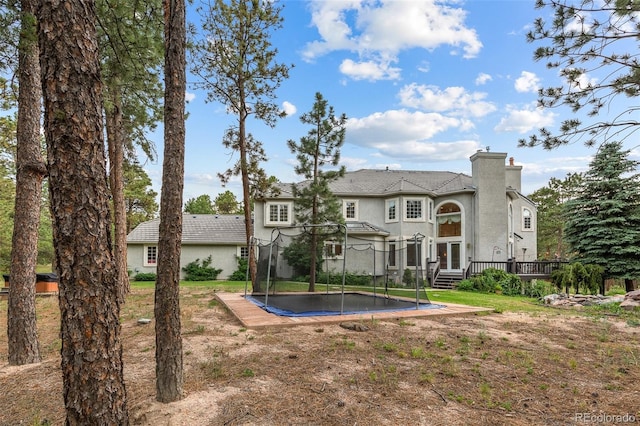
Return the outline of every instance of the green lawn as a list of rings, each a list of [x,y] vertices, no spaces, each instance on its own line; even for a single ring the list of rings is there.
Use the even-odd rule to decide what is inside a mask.
[[[473,306],[493,308],[495,312],[522,312],[535,314],[542,313],[565,315],[584,315],[601,318],[606,317],[619,317],[626,320],[630,325],[640,326],[640,310],[632,311],[625,311],[619,308],[619,303],[605,306],[591,306],[576,310],[552,308],[541,304],[538,300],[532,298],[451,290],[442,290],[428,289],[419,291],[419,296],[424,301],[428,295],[429,300],[434,303],[452,303]],[[186,287],[208,289],[214,291],[245,292],[245,281],[205,281],[199,282],[189,281],[181,281],[180,285]],[[275,282],[275,292],[306,292],[309,284],[297,282]],[[406,289],[390,288],[387,292],[391,295],[415,298],[415,289]],[[154,288],[155,282],[141,282],[131,281],[132,288]],[[373,292],[373,287],[355,286],[345,286],[345,291],[366,291]],[[316,292],[328,291],[326,284],[316,283]],[[340,291],[340,286],[331,285],[327,287],[329,291]],[[376,294],[384,294],[384,288],[377,286]],[[249,283],[248,292],[252,291]]]
[[[435,290],[427,289],[428,299],[433,302],[452,303],[493,308],[498,312],[510,311],[515,312],[536,312],[549,309],[542,306],[534,299],[523,297],[509,297],[496,294],[490,294],[467,292],[451,290]],[[181,281],[180,285],[186,287],[199,287],[216,291],[241,292],[245,291],[245,283],[234,281],[203,281],[199,282],[189,281]],[[307,291],[308,284],[296,282],[275,282],[275,288],[277,292]],[[415,289],[402,289],[392,288],[387,291],[391,295],[415,298]],[[131,281],[132,288],[154,288],[155,282],[143,282]],[[373,291],[373,287],[351,286],[345,286],[345,290],[352,291]],[[322,292],[327,290],[327,285],[316,282],[316,292]],[[340,291],[340,286],[329,285],[329,291]],[[422,300],[426,299],[424,290],[420,290],[419,295]],[[376,292],[382,295],[385,288],[377,287]],[[250,284],[247,291],[251,291]]]

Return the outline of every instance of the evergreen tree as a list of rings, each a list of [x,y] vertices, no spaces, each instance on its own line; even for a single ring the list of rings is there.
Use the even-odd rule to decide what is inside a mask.
[[[164,149],[158,249],[158,261],[154,308],[156,340],[156,399],[160,402],[173,402],[182,398],[184,373],[182,347],[179,291],[182,226],[182,211],[184,179],[185,133],[186,54],[186,5],[184,0],[164,1],[165,29],[164,33],[165,71]]]
[[[11,257],[11,244],[13,229],[13,222],[15,198],[15,167],[16,135],[16,125],[17,117],[14,115],[0,117],[0,268],[4,271],[8,271]]]
[[[243,209],[241,208],[240,204],[237,200],[236,196],[230,191],[228,190],[223,193],[221,193],[215,198],[214,203],[214,212],[221,214],[242,214]]]
[[[134,142],[151,158],[155,155],[153,145],[145,136],[145,130],[153,130],[161,116],[162,85],[160,80],[163,57],[162,46],[162,9],[160,0],[136,0],[121,2],[100,0],[96,2],[101,59],[101,76],[103,83],[105,124],[109,157],[109,181],[112,194],[112,208],[114,224],[114,248],[121,284],[121,297],[123,301],[130,287],[127,271],[127,216],[124,192],[124,162],[127,157],[132,157]]]
[[[299,143],[289,139],[288,145],[292,153],[296,154],[299,164],[294,168],[296,173],[303,176],[307,181],[298,185],[293,185],[293,195],[295,199],[295,215],[297,223],[316,225],[328,223],[342,223],[344,220],[342,216],[340,200],[331,191],[328,184],[345,175],[345,166],[340,167],[336,170],[324,170],[326,166],[333,167],[339,165],[340,155],[340,150],[345,138],[346,115],[336,116],[334,110],[323,97],[320,93],[316,93],[315,100],[311,111],[304,114],[300,117],[301,122],[311,127],[307,135],[301,138]],[[311,227],[309,241],[310,264],[309,269],[309,292],[315,291],[315,281],[317,266],[317,253],[329,236],[322,230],[317,227]]]
[[[575,253],[578,260],[585,264],[592,264],[604,267],[604,277],[624,279],[628,292],[632,286],[632,280],[640,276],[640,175],[636,172],[639,162],[628,159],[629,151],[623,151],[621,142],[610,142],[602,145],[590,164],[576,198],[567,202],[565,206],[566,221],[565,228],[565,239]]]
[[[125,161],[124,166],[124,193],[127,222],[127,234],[139,224],[152,219],[156,217],[159,207],[156,199],[158,194],[152,189],[152,181],[142,167],[136,162],[131,162]]]
[[[528,42],[543,42],[548,44],[535,49],[534,60],[545,61],[548,69],[556,69],[562,80],[559,85],[546,87],[539,91],[538,105],[545,108],[565,106],[571,109],[570,118],[563,121],[557,134],[546,128],[540,129],[539,134],[519,141],[520,146],[532,146],[539,145],[549,149],[580,140],[588,146],[594,146],[599,139],[612,137],[624,138],[639,129],[637,102],[632,102],[640,93],[640,72],[637,55],[640,37],[640,3],[632,0],[603,0],[599,2],[588,0],[536,0],[536,8],[544,9],[549,8],[553,13],[553,19],[548,21],[542,18],[536,19],[527,37]],[[586,122],[575,113],[583,112],[591,122]]]
[[[75,0],[59,1],[45,0],[38,3],[38,34],[44,106],[44,125],[48,156],[49,185],[54,224],[54,236],[60,291],[58,299],[60,310],[61,368],[66,425],[92,424],[127,425],[129,421],[123,370],[118,273],[112,250],[109,194],[105,164],[103,118],[101,113],[102,97],[95,7],[95,3]]]
[[[214,208],[212,200],[208,194],[204,194],[194,198],[189,199],[185,204],[184,211],[191,214],[214,214]]]
[[[569,253],[567,245],[564,239],[564,218],[562,214],[563,205],[569,200],[575,197],[576,191],[582,180],[582,175],[578,173],[570,173],[562,180],[555,178],[551,178],[547,186],[537,190],[528,197],[537,205],[537,244],[539,257],[546,260],[557,259],[566,259]]]
[[[238,163],[231,169],[231,174],[239,174],[242,180],[244,213],[247,243],[249,250],[249,267],[254,291],[259,291],[255,254],[251,243],[253,232],[251,207],[252,177],[262,183],[268,181],[260,176],[265,176],[258,163],[267,159],[260,143],[252,138],[247,131],[247,121],[251,116],[271,127],[275,126],[276,120],[285,114],[274,101],[276,90],[284,79],[288,78],[289,66],[275,62],[278,50],[271,47],[270,38],[272,32],[282,27],[281,7],[277,7],[277,2],[269,0],[216,0],[207,8],[200,8],[199,12],[203,18],[203,39],[195,43],[193,63],[193,71],[201,80],[194,85],[208,91],[208,100],[220,102],[232,113],[236,115],[237,123],[227,130],[223,139],[223,145],[239,153]],[[222,177],[223,184],[230,174],[228,170]]]
[[[38,2],[34,0],[20,0],[21,22],[18,68],[18,107],[16,161],[16,193],[11,262],[11,275],[8,308],[8,360],[11,365],[21,365],[41,361],[37,334],[35,304],[35,290],[33,283],[38,257],[38,244],[42,188],[43,180],[47,172],[43,157],[40,133],[42,88],[40,78],[36,13]]]

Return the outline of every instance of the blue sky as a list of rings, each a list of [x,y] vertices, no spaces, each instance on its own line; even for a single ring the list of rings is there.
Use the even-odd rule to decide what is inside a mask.
[[[535,19],[541,16],[551,20],[551,9],[535,10],[533,1],[508,0],[424,1],[401,0],[301,1],[283,1],[284,27],[272,36],[272,41],[279,51],[278,61],[296,65],[277,93],[277,102],[289,114],[272,129],[253,121],[247,129],[264,145],[269,161],[263,165],[267,173],[286,183],[302,180],[292,171],[296,160],[285,145],[288,139],[299,140],[309,129],[298,121],[301,114],[310,110],[316,92],[320,92],[338,114],[345,113],[349,120],[341,156],[343,164],[351,171],[366,168],[384,168],[414,170],[445,170],[470,174],[469,157],[480,148],[505,153],[522,167],[523,193],[527,195],[546,185],[551,177],[563,178],[567,173],[586,170],[594,150],[578,143],[551,151],[540,148],[517,148],[517,140],[534,133],[542,126],[555,130],[570,113],[567,109],[539,110],[536,106],[538,88],[558,84],[557,70],[547,70],[544,62],[533,62],[534,44],[527,43],[525,35]],[[190,85],[188,90],[184,201],[207,193],[212,199],[229,188],[241,200],[240,180],[235,179],[223,189],[216,175],[234,164],[238,157],[222,147],[223,132],[236,118],[226,114],[222,104],[206,103],[206,93],[196,90]],[[160,157],[156,163],[144,166],[153,181],[154,189],[160,193],[163,144],[161,130],[152,136]],[[190,11],[187,19],[197,25],[198,15]]]

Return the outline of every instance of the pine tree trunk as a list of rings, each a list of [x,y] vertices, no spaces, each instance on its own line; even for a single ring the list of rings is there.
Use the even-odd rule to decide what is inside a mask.
[[[627,293],[633,291],[634,291],[634,283],[632,279],[625,279],[625,290]]]
[[[158,251],[158,264],[155,297],[156,365],[156,399],[161,402],[172,402],[182,398],[183,368],[179,297],[180,262],[182,227],[182,202],[184,174],[185,121],[186,62],[185,56],[186,38],[185,5],[184,0],[164,0],[165,24],[165,109],[163,173]]]
[[[43,177],[47,171],[41,154],[40,133],[41,101],[40,68],[38,58],[37,31],[35,17],[35,0],[21,0],[22,22],[18,73],[19,83],[16,164],[16,190],[14,224],[12,243],[7,333],[8,339],[8,360],[10,365],[19,365],[40,362],[40,357],[36,324],[35,291],[38,238]]]
[[[120,300],[123,304],[126,296],[130,290],[130,286],[127,268],[127,247],[126,243],[127,227],[126,210],[124,198],[124,175],[123,168],[125,143],[121,99],[116,87],[110,94],[111,108],[105,108],[107,137],[110,170],[109,178],[113,207],[114,233],[114,253],[119,275],[119,280],[122,284],[120,291]]]
[[[74,0],[44,0],[39,10],[39,37],[45,112],[44,122],[48,153],[50,195],[54,222],[54,241],[59,277],[59,302],[61,314],[61,365],[67,425],[127,425],[128,420],[122,358],[121,330],[119,321],[120,307],[118,296],[120,285],[111,245],[110,214],[101,108],[102,104],[100,69],[95,21],[95,3],[86,1]]]

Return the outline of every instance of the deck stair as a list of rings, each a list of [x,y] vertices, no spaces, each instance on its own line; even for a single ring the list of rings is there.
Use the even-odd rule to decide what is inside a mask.
[[[457,285],[462,279],[462,273],[450,273],[440,272],[432,286],[432,288],[439,289],[455,289]]]

